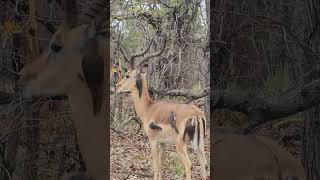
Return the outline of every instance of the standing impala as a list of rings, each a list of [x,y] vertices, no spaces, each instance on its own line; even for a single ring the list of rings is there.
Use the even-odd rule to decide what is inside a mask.
[[[64,0],[65,18],[64,22],[53,36],[49,44],[49,48],[24,67],[21,71],[21,77],[19,81],[19,86],[22,92],[25,97],[41,96],[49,96],[61,94],[67,94],[71,108],[71,114],[76,131],[78,144],[87,169],[88,175],[95,180],[106,180],[108,176],[107,151],[107,145],[108,141],[107,136],[108,131],[106,121],[104,86],[104,77],[106,76],[104,72],[104,60],[109,61],[109,49],[108,38],[101,36],[101,28],[103,13],[107,5],[106,0],[92,1],[81,17],[81,22],[77,11],[77,0]],[[69,179],[85,179],[80,175],[74,175]]]
[[[187,152],[187,144],[189,140],[193,140],[193,147],[197,154],[201,167],[201,176],[202,180],[207,179],[206,170],[206,162],[204,149],[205,125],[206,121],[204,113],[197,107],[193,105],[183,104],[177,104],[160,101],[154,101],[149,97],[146,75],[142,68],[136,69],[134,67],[134,58],[144,55],[149,50],[152,40],[147,49],[142,53],[138,55],[134,55],[130,57],[130,69],[126,74],[125,78],[120,81],[117,85],[117,92],[122,92],[131,93],[132,98],[137,115],[142,120],[144,129],[149,139],[152,153],[154,176],[154,180],[162,180],[162,162],[166,144],[174,144],[179,157],[185,168],[187,180],[191,180],[192,170],[192,165]],[[157,53],[146,56],[140,63],[140,65],[152,58],[156,57],[162,54],[165,48],[166,39],[165,37],[162,49]],[[160,151],[158,151],[158,144],[160,144]]]

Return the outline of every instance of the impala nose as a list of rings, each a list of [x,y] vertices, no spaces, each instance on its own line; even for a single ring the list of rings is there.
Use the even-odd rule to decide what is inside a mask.
[[[116,90],[117,91],[119,89],[120,85],[121,84],[117,83],[115,84]]]
[[[20,96],[27,99],[31,99],[32,97],[32,93],[30,87],[28,87],[26,81],[22,78],[20,78],[17,83],[15,87],[15,92]]]

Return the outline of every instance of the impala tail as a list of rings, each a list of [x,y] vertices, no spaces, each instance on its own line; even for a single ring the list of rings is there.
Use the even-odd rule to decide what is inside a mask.
[[[194,150],[201,149],[205,148],[204,147],[204,143],[205,131],[206,124],[205,126],[206,121],[205,117],[201,116],[194,116],[187,121],[183,137],[185,141],[190,140],[192,140]],[[186,138],[187,134],[189,138],[189,139]]]

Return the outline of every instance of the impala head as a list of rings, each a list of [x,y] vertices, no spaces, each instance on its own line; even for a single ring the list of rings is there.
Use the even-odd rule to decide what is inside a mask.
[[[98,34],[99,30],[96,21],[92,18],[90,22],[79,22],[76,5],[76,0],[64,0],[65,18],[64,22],[58,29],[52,37],[49,44],[48,48],[35,58],[21,70],[21,76],[18,83],[24,97],[40,96],[48,96],[64,94],[68,94],[77,89],[83,87],[88,87],[92,95],[94,106],[99,106],[97,98],[103,92],[104,70],[104,54],[108,47],[105,47],[103,43],[104,39]],[[100,9],[94,12],[97,14],[105,8],[103,1],[97,1],[92,4],[95,5],[95,10]]]
[[[129,71],[127,72],[125,76],[121,81],[117,83],[116,88],[117,86],[117,92],[123,92],[137,94],[141,97],[144,86],[147,86],[146,75],[147,73],[144,71],[145,67],[148,67],[148,65],[144,63],[148,61],[151,59],[159,56],[164,52],[166,45],[166,36],[164,33],[163,38],[163,44],[160,51],[156,52],[157,53],[147,55],[139,62],[138,67],[140,68],[135,68],[134,65],[134,60],[135,58],[140,57],[146,54],[149,50],[153,42],[153,40],[151,40],[148,46],[142,53],[132,55],[128,60],[121,48],[120,50],[121,52],[124,56],[127,61],[129,61],[130,65]]]
[[[140,96],[141,98],[143,86],[147,84],[146,79],[146,72],[144,72],[140,69],[135,69],[133,70],[129,70],[121,81],[117,83],[116,88],[117,86],[117,92],[122,92],[136,94]]]

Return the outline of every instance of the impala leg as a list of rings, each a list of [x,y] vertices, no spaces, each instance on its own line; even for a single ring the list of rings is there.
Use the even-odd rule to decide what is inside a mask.
[[[159,180],[162,180],[162,167],[164,155],[166,147],[167,146],[163,143],[160,143],[160,149],[159,153],[158,166],[159,176]]]
[[[206,180],[207,178],[206,169],[206,165],[207,165],[205,157],[204,148],[202,147],[198,148],[197,147],[196,151],[201,167],[201,176],[202,180]]]
[[[201,176],[202,180],[206,180],[207,179],[206,168],[207,164],[205,156],[204,145],[204,135],[205,134],[201,133],[200,136],[200,140],[199,145],[198,147],[194,147],[194,151],[195,150],[199,160],[201,167]],[[202,132],[204,131],[202,122],[200,128],[201,132]]]
[[[158,162],[159,154],[157,146],[157,141],[153,140],[150,140],[151,149],[152,153],[153,166],[154,174],[154,180],[158,180]]]
[[[187,148],[186,143],[180,142],[179,141],[176,145],[176,149],[179,157],[185,168],[186,174],[186,180],[191,180],[192,168],[192,164],[188,156],[187,152]]]

